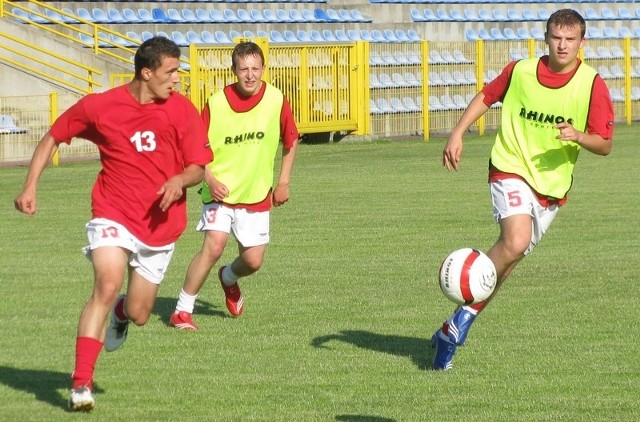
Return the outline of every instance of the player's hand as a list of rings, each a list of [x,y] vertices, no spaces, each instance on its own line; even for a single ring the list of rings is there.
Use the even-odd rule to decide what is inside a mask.
[[[287,184],[279,184],[274,190],[272,196],[272,202],[274,207],[278,207],[282,205],[288,201],[290,196],[289,185]]]
[[[183,196],[184,192],[184,187],[182,182],[179,177],[172,177],[163,184],[161,188],[156,193],[161,196],[159,206],[163,212],[169,208],[171,204],[178,200]]]
[[[579,141],[579,137],[582,132],[578,131],[570,124],[566,122],[563,122],[556,125],[555,128],[561,132],[555,138],[564,141],[570,141],[577,142]]]
[[[216,180],[215,179],[209,187],[210,192],[214,200],[218,202],[222,202],[229,194],[229,191],[225,184],[224,184]]]
[[[24,191],[14,199],[14,205],[17,210],[24,213],[28,215],[35,215],[37,207],[37,202],[35,194],[30,192],[24,192]]]
[[[459,162],[461,158],[463,149],[463,143],[461,138],[452,136],[449,139],[443,151],[442,158],[442,165],[449,171],[458,171],[459,166]]]

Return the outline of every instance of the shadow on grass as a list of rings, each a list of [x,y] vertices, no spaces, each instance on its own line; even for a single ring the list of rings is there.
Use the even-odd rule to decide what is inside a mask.
[[[404,356],[409,358],[419,369],[430,370],[434,355],[434,348],[432,350],[429,339],[407,337],[392,335],[383,335],[365,331],[357,330],[343,330],[339,334],[335,334],[317,337],[313,339],[311,344],[315,347],[320,348],[327,348],[326,343],[333,341],[340,341],[354,345],[360,348],[366,349],[398,356]]]
[[[67,410],[67,405],[68,397],[60,394],[61,389],[69,391],[71,384],[71,377],[70,373],[57,372],[44,370],[23,369],[0,366],[0,382],[10,388],[26,392],[34,395],[37,400]],[[94,394],[100,394],[105,392],[94,383],[93,390]]]
[[[337,415],[335,420],[339,421],[354,422],[395,422],[395,419],[383,417],[364,415]]]
[[[156,300],[153,311],[165,325],[169,326],[170,318],[174,311],[177,303],[177,297],[157,297]],[[194,315],[210,316],[214,316],[222,318],[231,317],[230,315],[225,312],[226,308],[223,310],[209,302],[198,299],[197,298],[194,309]],[[221,303],[225,300],[221,293]]]

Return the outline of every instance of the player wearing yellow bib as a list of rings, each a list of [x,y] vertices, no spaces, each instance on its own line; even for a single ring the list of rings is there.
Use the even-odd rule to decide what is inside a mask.
[[[498,77],[487,85],[473,99],[453,130],[443,152],[443,164],[449,171],[458,169],[463,147],[462,137],[466,130],[496,102],[503,101],[501,123],[491,154],[489,180],[494,216],[500,227],[500,236],[487,254],[495,264],[498,278],[495,291],[488,300],[475,305],[459,307],[432,337],[432,344],[436,349],[433,367],[437,370],[450,370],[456,349],[464,343],[473,321],[495,295],[516,265],[533,250],[549,227],[571,187],[574,167],[581,149],[600,155],[608,155],[612,148],[614,113],[608,89],[602,78],[591,68],[579,60],[578,52],[584,46],[585,20],[575,10],[564,9],[553,12],[546,24],[545,41],[549,47],[548,56],[509,63]]]
[[[201,218],[196,229],[205,233],[202,248],[190,263],[170,324],[176,328],[186,330],[198,330],[192,318],[195,301],[212,268],[221,257],[231,231],[237,240],[239,251],[238,257],[218,270],[218,277],[225,294],[227,308],[234,317],[240,316],[243,311],[244,300],[237,282],[239,278],[249,276],[261,268],[269,239],[270,210],[289,201],[289,185],[299,134],[288,102],[280,90],[261,80],[264,70],[264,56],[259,46],[251,42],[242,42],[235,47],[232,54],[232,66],[237,82],[212,95],[205,106],[202,115],[208,129],[209,141],[215,158],[205,170],[205,179],[201,191],[203,205]],[[275,159],[282,142],[281,167],[277,184],[273,189]]]

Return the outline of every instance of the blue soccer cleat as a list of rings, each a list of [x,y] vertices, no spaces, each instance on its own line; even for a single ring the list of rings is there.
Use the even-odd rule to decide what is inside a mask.
[[[445,324],[448,328],[446,336],[448,337],[449,341],[459,346],[463,345],[466,339],[469,330],[477,315],[461,307],[453,314]]]
[[[436,350],[433,365],[433,369],[438,370],[448,370],[453,368],[452,361],[456,351],[457,345],[451,342],[447,336],[442,331],[442,329],[438,329],[431,339],[432,348],[433,346]]]

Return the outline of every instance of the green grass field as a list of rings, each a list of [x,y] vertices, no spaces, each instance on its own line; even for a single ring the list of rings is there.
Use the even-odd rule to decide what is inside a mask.
[[[96,374],[96,408],[91,415],[67,413],[66,408],[78,315],[92,288],[92,269],[80,251],[86,241],[84,225],[90,216],[89,192],[99,167],[97,162],[67,164],[46,170],[39,189],[40,212],[31,218],[14,211],[12,200],[21,188],[26,168],[0,168],[0,283],[2,290],[0,350],[0,420],[185,421],[636,421],[640,420],[640,327],[638,314],[640,249],[639,126],[618,126],[614,150],[608,158],[581,153],[570,198],[539,247],[516,269],[493,304],[478,319],[465,346],[458,351],[452,372],[432,372],[429,337],[455,307],[442,296],[436,281],[440,261],[452,250],[466,245],[488,250],[498,233],[492,218],[485,172],[493,136],[468,137],[460,173],[448,173],[439,165],[444,140],[301,145],[294,171],[291,202],[272,213],[272,239],[262,271],[242,282],[246,311],[238,320],[228,317],[216,278],[206,283],[195,311],[201,330],[192,334],[171,329],[167,324],[190,259],[200,246],[202,236],[192,230],[199,211],[198,196],[190,190],[190,224],[179,244],[148,325],[131,328],[124,348],[99,356]],[[232,260],[236,248],[231,243],[221,263]]]

